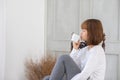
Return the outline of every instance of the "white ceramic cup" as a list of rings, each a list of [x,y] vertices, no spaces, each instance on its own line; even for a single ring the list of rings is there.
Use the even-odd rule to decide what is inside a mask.
[[[74,33],[72,35],[71,41],[76,42],[80,41],[80,36]]]

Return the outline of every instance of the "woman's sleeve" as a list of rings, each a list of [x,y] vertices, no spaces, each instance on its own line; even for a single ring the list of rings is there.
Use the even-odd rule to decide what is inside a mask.
[[[79,49],[77,50],[73,48],[70,54],[70,58],[71,56],[74,60],[78,54],[77,53],[81,50]]]
[[[84,68],[81,73],[79,73],[72,78],[71,80],[87,80],[89,78],[90,74],[94,72],[96,69],[98,65],[98,57],[100,57],[96,54],[92,53],[89,57],[87,62]]]

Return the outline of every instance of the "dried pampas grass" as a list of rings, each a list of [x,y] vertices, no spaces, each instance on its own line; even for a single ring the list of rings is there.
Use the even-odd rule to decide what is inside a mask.
[[[56,58],[49,54],[46,55],[46,56],[41,59],[37,62],[35,62],[31,59],[26,61],[25,64],[26,69],[25,70],[27,79],[30,80],[42,80],[43,77],[47,75],[51,75],[50,74],[53,68],[56,61]]]

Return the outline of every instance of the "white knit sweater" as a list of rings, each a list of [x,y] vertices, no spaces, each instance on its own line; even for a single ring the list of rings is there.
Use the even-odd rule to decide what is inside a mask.
[[[95,46],[89,50],[88,51],[88,46],[84,48],[77,50],[73,49],[70,54],[70,55],[72,58],[82,71],[73,77],[71,80],[87,80],[89,77],[89,80],[104,80],[106,67],[106,60],[105,53],[103,49],[100,45],[96,45],[98,46]]]

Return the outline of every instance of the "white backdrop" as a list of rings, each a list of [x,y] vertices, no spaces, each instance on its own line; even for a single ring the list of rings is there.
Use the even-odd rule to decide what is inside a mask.
[[[5,31],[6,33],[5,28],[6,30],[5,23],[5,1],[4,0],[0,0],[0,80],[4,80],[4,75],[5,61],[5,46],[6,48],[5,43],[5,38],[6,40],[5,34],[6,36]]]
[[[28,58],[32,57],[34,60],[39,58],[43,56],[44,52],[44,43],[45,45],[44,38],[44,28],[45,20],[44,22],[45,8],[45,0],[0,0],[0,80],[26,80],[25,73],[25,68],[24,64],[27,57]]]

